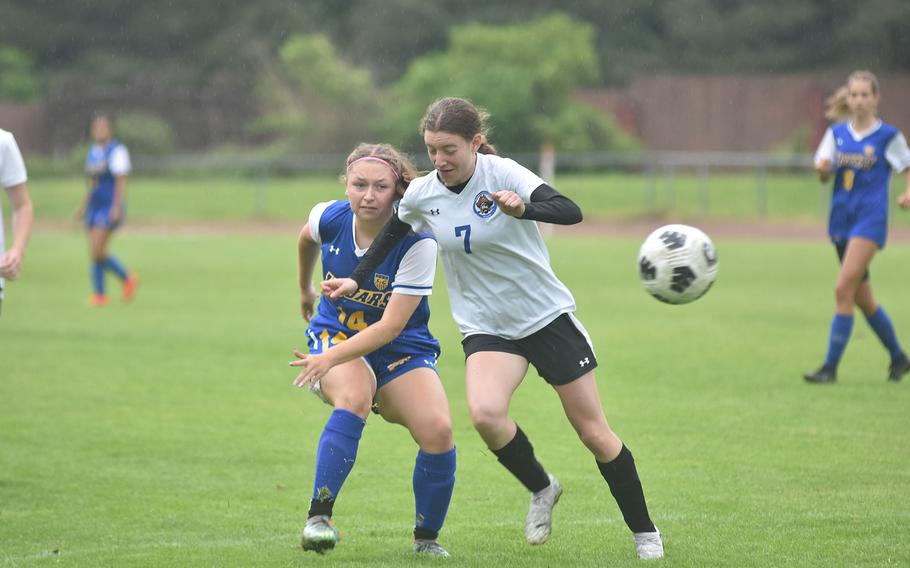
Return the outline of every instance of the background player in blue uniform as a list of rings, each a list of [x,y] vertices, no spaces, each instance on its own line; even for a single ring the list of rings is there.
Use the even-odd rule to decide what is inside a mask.
[[[897,128],[878,119],[879,86],[876,77],[867,71],[857,71],[849,76],[845,90],[839,90],[829,103],[829,118],[844,120],[833,125],[826,131],[815,156],[815,168],[823,182],[834,176],[829,223],[829,235],[841,262],[835,289],[836,311],[831,324],[827,354],[823,364],[817,371],[804,374],[806,380],[813,383],[830,383],[836,380],[837,367],[852,332],[854,307],[859,306],[868,322],[890,354],[889,380],[898,381],[910,370],[910,362],[898,341],[890,318],[873,295],[868,269],[876,252],[885,246],[888,226],[890,170],[901,172],[910,167],[910,150],[903,135]],[[908,188],[897,201],[902,208],[910,208],[910,175],[908,175]]]
[[[131,164],[127,147],[112,137],[111,119],[102,115],[94,118],[91,125],[91,136],[94,142],[87,153],[85,168],[88,178],[88,190],[84,201],[77,212],[77,217],[83,219],[87,230],[92,263],[90,272],[93,291],[90,304],[103,307],[108,302],[104,278],[106,270],[110,270],[121,280],[123,301],[130,301],[135,294],[139,281],[137,275],[129,273],[117,257],[108,253],[108,244],[113,232],[123,221],[125,214],[125,198],[127,177],[131,170]]]
[[[344,178],[347,200],[315,205],[298,241],[299,279],[303,315],[308,321],[309,356],[295,350],[298,359],[291,366],[304,367],[294,384],[309,387],[335,408],[322,433],[317,451],[314,491],[302,541],[303,549],[321,552],[335,546],[339,534],[329,521],[336,498],[355,461],[359,440],[373,402],[384,419],[407,427],[419,447],[413,478],[416,512],[414,551],[439,556],[449,555],[437,542],[453,491],[456,462],[448,400],[435,368],[440,346],[428,329],[429,308],[427,300],[435,274],[437,242],[428,234],[409,234],[380,265],[373,280],[351,295],[334,300],[323,297],[314,311],[317,296],[312,283],[316,258],[321,255],[323,279],[349,275],[393,212],[393,205],[415,174],[414,168],[392,146],[360,144],[348,158]]]

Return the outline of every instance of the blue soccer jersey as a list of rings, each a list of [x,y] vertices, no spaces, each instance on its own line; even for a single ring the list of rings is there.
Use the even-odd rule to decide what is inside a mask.
[[[92,145],[87,154],[85,164],[86,173],[92,178],[92,187],[85,213],[85,222],[88,227],[96,227],[114,228],[110,221],[110,215],[115,193],[116,177],[129,174],[131,170],[131,166],[129,154],[125,146],[116,140],[111,140],[104,146],[97,144]],[[125,204],[121,203],[121,208],[125,210]]]
[[[899,141],[906,145],[898,129],[889,124],[880,121],[870,132],[859,134],[853,131],[848,122],[832,125],[816,156],[816,161],[833,151],[832,168],[835,173],[829,222],[829,235],[834,243],[843,243],[853,237],[862,237],[872,240],[883,248],[887,235],[889,196],[889,186],[892,167],[903,169],[907,164],[895,163],[893,143]]]
[[[310,353],[319,353],[348,338],[380,320],[393,292],[424,296],[399,336],[389,344],[365,357],[377,376],[379,385],[415,367],[435,367],[435,362],[440,352],[439,344],[429,331],[428,324],[430,312],[427,298],[432,288],[432,280],[435,273],[436,242],[428,233],[411,233],[383,260],[370,279],[356,292],[337,300],[322,296],[307,331]],[[312,237],[320,243],[323,278],[348,277],[354,271],[366,249],[357,249],[354,237],[354,214],[347,200],[316,205],[309,220]]]

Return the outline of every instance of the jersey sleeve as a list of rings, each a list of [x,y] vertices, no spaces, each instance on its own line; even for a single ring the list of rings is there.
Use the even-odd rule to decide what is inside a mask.
[[[123,144],[119,144],[111,153],[109,160],[109,169],[112,175],[117,176],[122,176],[127,175],[132,171],[131,162],[128,150]]]
[[[436,269],[437,243],[433,238],[422,238],[412,246],[404,255],[397,271],[395,281],[392,285],[393,292],[408,295],[431,295]]]
[[[836,145],[832,129],[829,127],[826,131],[819,145],[814,157],[814,164],[817,165],[824,160],[828,160],[833,167],[836,166]]]
[[[27,174],[23,158],[14,137],[11,133],[2,133],[0,136],[0,186],[7,188],[15,187],[27,181]]]
[[[503,159],[500,163],[499,185],[498,190],[509,190],[517,193],[525,203],[531,202],[531,193],[539,186],[546,184],[546,182],[536,174],[513,160],[509,159]]]
[[[308,224],[311,236],[315,242],[321,244],[322,242],[320,231],[320,224],[322,216],[326,209],[335,202],[334,199],[333,201],[323,202],[317,204],[312,208],[308,218]]]
[[[908,148],[907,140],[901,132],[898,132],[891,140],[886,147],[885,152],[885,157],[893,169],[899,173],[910,167],[910,148]]]
[[[396,207],[398,219],[403,222],[411,226],[414,231],[419,231],[423,229],[422,218],[420,211],[419,200],[415,198],[416,192],[405,192],[405,194],[398,202]]]

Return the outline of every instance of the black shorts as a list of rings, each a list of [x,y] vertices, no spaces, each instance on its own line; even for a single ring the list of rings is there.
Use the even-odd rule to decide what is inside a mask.
[[[511,340],[493,335],[477,334],[466,337],[462,342],[466,358],[476,352],[490,351],[511,353],[524,357],[535,367],[539,375],[550,385],[563,385],[571,382],[597,367],[597,362],[588,335],[579,322],[569,314],[562,314],[543,328],[525,338]]]
[[[842,265],[846,250],[848,241],[834,241],[834,243],[839,261]],[[864,282],[868,280],[870,275],[868,269],[867,269],[861,281]]]

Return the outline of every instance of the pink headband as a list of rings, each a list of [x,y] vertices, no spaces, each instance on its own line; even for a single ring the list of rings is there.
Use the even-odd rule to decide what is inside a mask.
[[[347,167],[348,170],[355,164],[358,162],[365,161],[365,160],[374,161],[381,163],[387,167],[392,171],[395,176],[396,180],[400,180],[402,178],[397,171],[391,163],[381,158],[374,156],[365,156],[352,161]]]

